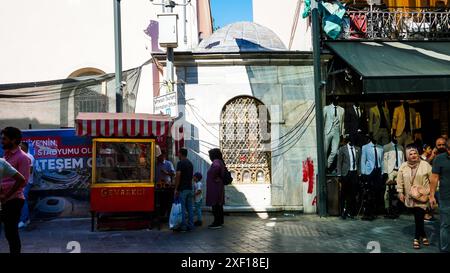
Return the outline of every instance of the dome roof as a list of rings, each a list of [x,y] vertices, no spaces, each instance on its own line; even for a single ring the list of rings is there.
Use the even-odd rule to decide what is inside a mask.
[[[194,52],[219,52],[223,53],[230,52],[250,52],[259,51],[263,52],[272,51],[283,51],[287,49],[281,40],[274,32],[267,28],[258,24],[251,22],[236,22],[228,25],[215,31],[212,35],[202,41]]]

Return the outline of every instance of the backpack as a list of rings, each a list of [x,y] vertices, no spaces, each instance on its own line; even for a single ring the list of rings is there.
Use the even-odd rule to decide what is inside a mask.
[[[223,180],[223,184],[226,185],[230,185],[232,183],[233,179],[232,175],[231,174],[228,170],[227,167],[224,167]]]

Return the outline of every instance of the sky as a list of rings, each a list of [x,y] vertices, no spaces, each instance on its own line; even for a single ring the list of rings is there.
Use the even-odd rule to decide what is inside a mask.
[[[252,0],[210,0],[212,16],[214,20],[214,28],[218,27],[222,27],[226,25],[234,22],[243,21],[253,21]]]

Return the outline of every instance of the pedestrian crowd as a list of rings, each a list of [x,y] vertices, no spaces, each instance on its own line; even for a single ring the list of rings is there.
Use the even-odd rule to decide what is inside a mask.
[[[415,228],[413,244],[414,250],[431,244],[425,231],[425,221],[434,220],[433,214],[439,211],[440,229],[440,251],[449,252],[450,210],[450,140],[445,137],[439,137],[436,141],[434,149],[429,145],[424,145],[418,149],[414,144],[405,146],[405,154],[406,160],[399,166],[396,176],[391,178],[395,183],[398,199],[414,214]],[[181,232],[191,231],[197,226],[203,226],[202,213],[203,200],[211,209],[215,219],[207,228],[218,229],[223,228],[224,220],[224,212],[223,208],[225,201],[224,195],[228,171],[225,164],[220,149],[213,149],[208,152],[211,164],[206,176],[206,192],[204,196],[203,178],[200,172],[194,172],[193,164],[188,158],[188,149],[180,148],[178,155],[179,160],[175,168],[162,151],[157,151],[156,180],[168,182],[175,181],[174,200],[179,200],[181,207],[181,224],[174,230]],[[1,132],[4,158],[0,158],[0,222],[4,227],[4,233],[9,245],[10,253],[21,253],[21,242],[18,229],[28,226],[30,220],[27,200],[29,191],[33,183],[33,172],[34,158],[29,152],[28,143],[22,141],[22,133],[18,128],[6,127]],[[355,166],[358,158],[354,157],[349,164]],[[396,156],[393,161],[399,161]]]
[[[193,230],[195,226],[200,226],[203,224],[202,217],[203,191],[202,174],[198,172],[194,173],[192,162],[187,158],[188,152],[186,148],[181,148],[178,155],[179,160],[177,164],[175,176],[175,189],[174,198],[179,200],[181,204],[182,217],[180,226],[175,231],[185,232]],[[225,199],[224,196],[224,177],[226,170],[222,154],[220,149],[213,149],[209,151],[209,157],[211,161],[211,165],[207,173],[206,182],[206,194],[205,205],[211,207],[214,218],[213,222],[207,227],[211,229],[218,229],[223,227],[224,221],[224,214],[223,207]],[[194,223],[194,217],[197,217],[196,221]]]
[[[439,209],[440,221],[440,250],[443,252],[449,252],[450,192],[450,140],[445,137],[439,137],[436,141],[434,150],[430,145],[423,145],[421,155],[417,146],[411,145],[407,146],[406,151],[406,161],[401,165],[396,178],[397,191],[399,200],[408,208],[413,212],[415,223],[415,231],[413,245],[413,249],[420,249],[421,245],[428,246],[430,245],[425,229],[425,221],[431,221],[435,220],[433,216],[436,209]]]

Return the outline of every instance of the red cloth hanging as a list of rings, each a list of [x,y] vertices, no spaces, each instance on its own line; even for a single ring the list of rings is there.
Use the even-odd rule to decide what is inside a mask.
[[[314,179],[315,175],[314,170],[314,165],[312,160],[308,156],[307,160],[306,160],[302,162],[303,168],[303,181],[304,183],[308,183],[308,188],[307,192],[308,194],[312,194],[313,193],[314,185]]]

